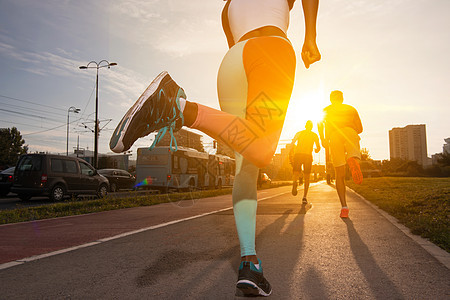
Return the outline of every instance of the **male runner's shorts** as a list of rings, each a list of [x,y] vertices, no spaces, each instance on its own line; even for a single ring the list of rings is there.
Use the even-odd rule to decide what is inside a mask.
[[[354,129],[349,127],[345,127],[331,133],[330,136],[330,149],[331,159],[333,163],[334,167],[340,167],[345,165],[348,158],[353,157],[361,158],[360,147],[360,138]]]
[[[307,174],[311,173],[312,162],[313,160],[312,155],[300,153],[295,153],[294,158],[293,171],[301,172],[302,170],[302,164],[303,166],[303,172]]]

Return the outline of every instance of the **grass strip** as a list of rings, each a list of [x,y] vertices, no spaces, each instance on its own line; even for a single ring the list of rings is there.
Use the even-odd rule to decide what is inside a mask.
[[[69,199],[68,201],[38,206],[26,207],[19,207],[15,209],[0,211],[0,224],[14,223],[45,219],[85,214],[111,210],[128,208],[153,205],[162,203],[175,202],[186,200],[190,200],[217,196],[231,194],[232,188],[226,188],[218,190],[209,190],[181,193],[159,194],[143,194],[131,191],[128,195],[121,197],[110,195],[101,199]],[[270,185],[265,185],[259,189],[273,188],[291,184],[288,182],[277,182]]]
[[[14,223],[75,215],[85,214],[97,212],[128,208],[153,205],[163,203],[211,197],[228,194],[231,194],[231,188],[225,188],[227,189],[215,190],[198,191],[192,192],[164,194],[143,194],[132,192],[126,196],[120,197],[110,196],[100,199],[81,200],[71,199],[68,201],[52,204],[29,207],[23,207],[10,210],[4,210],[0,211],[0,224]]]
[[[347,182],[348,186],[369,201],[396,218],[404,225],[408,227],[412,233],[428,239],[432,242],[450,253],[450,178],[425,178],[403,177],[381,177],[379,178],[365,178],[362,185],[357,185],[350,181]]]

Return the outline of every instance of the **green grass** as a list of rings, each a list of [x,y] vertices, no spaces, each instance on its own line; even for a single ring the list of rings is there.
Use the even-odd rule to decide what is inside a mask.
[[[366,199],[396,218],[414,233],[428,239],[448,252],[450,252],[450,178],[426,178],[404,177],[382,177],[380,178],[370,178],[364,179],[363,185],[357,185],[350,181],[347,181],[348,186]]]
[[[109,196],[102,199],[93,199],[84,200],[70,199],[67,201],[46,205],[30,207],[21,207],[19,206],[15,209],[0,211],[0,224],[14,223],[75,215],[85,214],[97,212],[128,208],[153,205],[163,203],[211,197],[222,195],[231,194],[232,188],[225,188],[220,190],[211,190],[197,191],[190,193],[177,193],[153,195],[132,192],[128,195],[120,198]],[[273,188],[289,184],[289,182],[276,182],[271,185],[263,185],[262,189]]]

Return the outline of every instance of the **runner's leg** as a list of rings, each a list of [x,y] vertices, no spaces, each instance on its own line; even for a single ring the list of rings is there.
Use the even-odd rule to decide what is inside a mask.
[[[336,182],[336,188],[341,204],[342,207],[347,207],[346,198],[345,176],[345,165],[334,168],[336,169],[335,170],[335,174],[336,178],[335,184]]]
[[[242,60],[247,80],[247,100],[245,107],[236,106],[236,98],[222,98],[220,95],[226,87],[221,87],[221,78],[219,73],[218,83],[220,103],[224,111],[220,111],[198,104],[198,114],[196,120],[191,128],[197,129],[226,144],[257,166],[262,167],[270,163],[277,146],[283,125],[292,89],[295,72],[295,54],[290,43],[285,39],[277,37],[260,37],[236,44],[233,48],[245,43],[242,49]],[[245,115],[245,118],[225,112],[230,110],[226,107],[233,109],[239,107]]]
[[[268,153],[272,157],[277,144],[292,88],[295,63],[295,56],[291,70],[283,58],[279,64],[272,57],[282,57],[277,51],[286,50],[287,41],[276,38],[260,38],[238,43],[228,52],[223,61],[218,74],[218,86],[219,102],[224,113],[199,105],[197,119],[192,127],[200,130],[220,140],[241,153],[236,155],[236,174],[233,189],[233,203],[236,225],[241,246],[241,257],[249,256],[256,261],[255,240],[256,208],[256,185],[258,173],[258,169],[252,162],[261,162],[260,156],[264,157]],[[265,108],[263,116],[256,115],[260,107]],[[291,80],[286,85],[287,75],[290,71]],[[276,114],[271,114],[273,109],[278,109]],[[278,108],[276,100],[281,100]],[[267,148],[263,148],[260,144],[265,144]],[[291,47],[289,53],[293,53]],[[278,91],[284,88],[288,90]],[[272,45],[275,41],[276,46]]]

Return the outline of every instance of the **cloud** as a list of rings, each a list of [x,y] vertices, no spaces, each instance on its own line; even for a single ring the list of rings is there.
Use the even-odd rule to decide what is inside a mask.
[[[150,22],[155,19],[159,19],[161,17],[161,13],[158,11],[160,6],[160,0],[149,0],[145,1],[141,0],[127,0],[129,1],[112,2],[109,8],[110,13],[114,15],[118,15],[124,18],[131,19],[136,22],[142,22],[146,23]]]
[[[224,47],[224,40],[222,36],[220,24],[218,20],[185,20],[181,20],[170,28],[167,28],[167,33],[160,36],[156,43],[152,44],[154,48],[163,53],[178,57],[199,53],[222,52]]]
[[[119,41],[127,41],[126,45],[141,48],[154,49],[158,52],[177,57],[198,53],[215,52],[220,51],[224,47],[223,36],[220,21],[220,13],[223,3],[214,3],[194,0],[190,1],[165,1],[155,0],[151,1],[130,0],[112,5],[109,11],[111,20],[121,20],[121,22],[110,22],[110,33]],[[202,9],[201,18],[198,17],[200,8]]]
[[[56,48],[54,53],[46,51],[40,53],[28,51],[23,49],[19,49],[10,44],[0,42],[0,55],[4,56],[7,60],[12,60],[21,62],[26,64],[15,65],[17,68],[27,72],[41,76],[54,77],[52,76],[85,78],[87,80],[92,80],[92,76],[91,72],[79,70],[79,66],[87,64],[82,60],[74,58],[70,52],[60,48]],[[133,71],[120,66],[110,68],[110,72],[107,70],[99,70],[102,74],[103,88],[117,95],[121,98],[128,99],[130,95],[134,95],[136,91],[142,90],[147,80],[137,73]]]
[[[55,75],[66,76],[71,74],[75,68],[82,64],[76,59],[65,57],[69,53],[58,48],[57,51],[63,53],[63,55],[47,52],[46,51],[41,53],[33,52],[17,48],[13,45],[0,42],[0,54],[7,59],[26,63],[26,67],[21,67],[22,69],[34,74],[47,75]]]

